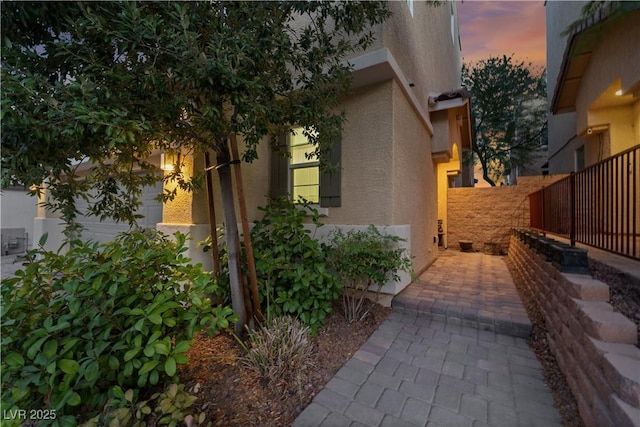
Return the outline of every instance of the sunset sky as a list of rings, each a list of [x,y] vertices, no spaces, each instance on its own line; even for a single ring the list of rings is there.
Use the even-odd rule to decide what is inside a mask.
[[[509,55],[514,54],[514,58],[519,61],[532,62],[535,67],[542,67],[546,65],[545,20],[544,0],[530,1],[485,1],[465,0],[458,3],[463,62],[467,63],[474,62],[493,56]]]

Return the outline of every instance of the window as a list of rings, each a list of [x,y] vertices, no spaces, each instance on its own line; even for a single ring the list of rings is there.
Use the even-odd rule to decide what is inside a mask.
[[[320,171],[318,160],[311,155],[315,149],[303,133],[301,127],[292,129],[294,134],[290,133],[277,137],[271,157],[270,198],[275,199],[285,196],[295,201],[300,196],[323,207],[341,207],[341,141],[337,140],[333,142],[331,150],[327,154],[327,161],[330,165],[337,166],[330,172]]]
[[[290,191],[293,200],[297,201],[300,196],[313,203],[319,203],[320,193],[320,180],[319,163],[313,154],[315,148],[304,134],[302,128],[294,128],[295,135],[289,135],[289,151],[291,156],[289,166],[290,171],[289,175]]]

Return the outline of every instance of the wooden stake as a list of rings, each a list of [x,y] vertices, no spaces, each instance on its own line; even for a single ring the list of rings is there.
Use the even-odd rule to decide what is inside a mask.
[[[244,238],[247,261],[249,272],[250,285],[253,309],[254,315],[258,323],[262,323],[264,319],[261,311],[258,291],[257,276],[248,220],[247,209],[243,185],[236,135],[233,132],[230,137],[231,145],[232,160],[237,162],[234,169],[236,181],[237,193]]]

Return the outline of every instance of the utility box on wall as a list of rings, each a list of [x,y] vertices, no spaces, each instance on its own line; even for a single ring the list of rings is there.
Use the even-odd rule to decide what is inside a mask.
[[[27,234],[24,228],[3,228],[1,231],[1,245],[2,255],[20,254],[26,251],[27,239]]]

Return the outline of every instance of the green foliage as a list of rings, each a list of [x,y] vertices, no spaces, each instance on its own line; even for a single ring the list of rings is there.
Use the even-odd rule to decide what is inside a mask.
[[[135,207],[140,204],[141,186],[162,180],[177,180],[181,188],[192,188],[198,180],[183,176],[179,168],[163,177],[148,160],[155,148],[171,152],[226,152],[226,137],[233,132],[245,140],[244,160],[251,161],[257,157],[259,143],[269,134],[285,134],[292,123],[318,131],[314,141],[320,154],[327,152],[344,119],[337,107],[348,91],[351,65],[345,60],[371,45],[375,37],[372,28],[390,16],[385,1],[348,2],[234,1],[185,2],[3,2],[1,20],[1,48],[2,187],[18,182],[28,186],[49,180],[52,207],[61,211],[65,222],[72,222],[77,214],[76,197],[91,194],[90,212],[135,224]],[[75,169],[78,160],[89,160],[94,166],[87,175],[78,176]],[[175,192],[167,192],[165,198],[175,197]]]
[[[206,413],[194,414],[193,405],[197,398],[184,390],[184,384],[172,384],[163,392],[154,394],[147,400],[136,401],[134,389],[130,389],[125,392],[118,386],[114,387],[112,405],[115,409],[109,410],[104,414],[96,416],[84,423],[82,427],[94,427],[105,425],[112,427],[126,426],[131,427],[143,427],[147,425],[157,425],[173,427],[185,425],[190,427],[205,426]],[[210,421],[206,425],[211,425]]]
[[[566,27],[561,34],[563,36],[568,36],[575,32],[578,32],[587,28],[596,23],[605,19],[610,19],[621,15],[637,8],[637,2],[631,1],[594,0],[590,0],[583,5],[581,11],[581,16]]]
[[[4,408],[52,408],[61,416],[90,416],[101,411],[114,387],[141,390],[177,381],[178,365],[189,362],[186,355],[196,331],[205,330],[212,333],[227,326],[234,320],[230,307],[212,307],[206,295],[215,291],[216,283],[198,266],[189,265],[185,253],[185,235],[176,234],[176,243],[152,230],[120,235],[112,242],[104,244],[75,242],[65,254],[49,252],[41,248],[31,251],[25,268],[2,283],[2,399]]]
[[[334,301],[339,298],[341,286],[335,275],[328,271],[324,253],[319,242],[312,238],[310,230],[304,226],[306,217],[310,218],[315,227],[321,226],[320,216],[317,211],[305,203],[297,206],[287,198],[281,198],[260,209],[264,211],[263,219],[256,222],[251,232],[257,272],[262,285],[260,289],[262,301],[266,306],[267,316],[271,317],[289,314],[299,318],[316,334],[319,327],[323,325],[328,314],[332,312]]]
[[[287,315],[277,317],[261,326],[258,330],[250,334],[248,348],[245,347],[246,353],[242,359],[243,363],[258,372],[262,377],[270,382],[276,382],[282,379],[291,378],[297,378],[309,363],[309,359],[313,349],[313,344],[310,338],[310,329],[301,323],[299,319]]]
[[[396,282],[400,280],[398,273],[402,271],[411,272],[411,261],[403,248],[398,247],[398,243],[403,240],[397,236],[381,233],[375,226],[370,225],[366,231],[351,230],[346,233],[339,229],[332,231],[330,240],[329,263],[336,271],[345,288],[343,292],[343,304],[345,316],[350,322],[362,320],[366,317],[370,309],[364,305],[365,296],[367,291],[379,293],[380,289],[389,281]]]
[[[531,64],[515,63],[512,57],[503,56],[489,58],[474,64],[462,64],[462,83],[471,93],[471,107],[474,118],[475,132],[472,145],[473,153],[482,166],[484,179],[493,186],[499,179],[517,166],[527,165],[545,140],[547,128],[546,115],[547,111],[545,73],[541,70],[532,70]]]

